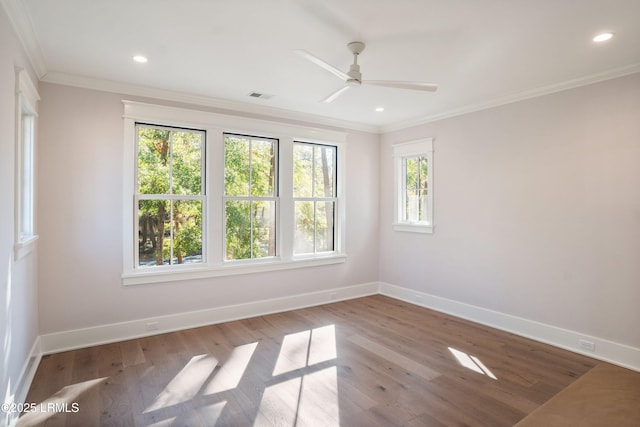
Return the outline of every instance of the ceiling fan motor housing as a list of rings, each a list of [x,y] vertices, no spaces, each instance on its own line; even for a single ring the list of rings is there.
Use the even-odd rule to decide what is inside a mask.
[[[360,72],[360,67],[359,65],[354,63],[350,67],[350,69],[348,73],[347,73],[350,78],[346,81],[347,85],[353,86],[360,85],[362,81],[362,76]]]
[[[362,42],[357,41],[353,42],[349,42],[347,46],[354,56],[353,63],[350,67],[348,74],[350,78],[346,81],[347,85],[352,86],[356,86],[361,84],[362,80],[362,76],[360,72],[360,68],[357,62],[357,57],[364,49],[366,45]]]

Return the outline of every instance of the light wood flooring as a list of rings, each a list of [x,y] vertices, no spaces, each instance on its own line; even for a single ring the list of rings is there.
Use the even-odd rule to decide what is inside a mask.
[[[532,413],[545,419],[544,404],[601,363],[596,360],[383,296],[373,296],[342,302],[49,355],[42,358],[26,401],[38,404],[43,411],[24,413],[18,426],[288,426],[513,426]],[[615,419],[615,410],[606,413],[602,425],[640,425],[638,412]],[[624,370],[633,388],[639,384],[638,373]],[[617,403],[623,407],[634,404],[634,397]],[[561,425],[573,425],[570,413]]]

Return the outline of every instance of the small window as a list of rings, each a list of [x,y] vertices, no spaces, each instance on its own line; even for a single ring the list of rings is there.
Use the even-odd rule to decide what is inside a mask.
[[[16,259],[19,259],[30,252],[37,239],[35,226],[35,131],[37,114],[36,107],[39,96],[30,78],[25,70],[19,69],[16,74],[16,87],[17,91],[16,108],[16,196],[16,223],[15,227],[16,233],[15,245]]]
[[[225,235],[226,261],[272,257],[276,256],[276,222],[278,205],[277,190],[277,155],[278,141],[274,139],[230,134],[224,134],[225,193],[224,198],[225,220]]]
[[[137,144],[137,169],[136,192],[137,226],[138,247],[137,262],[138,267],[149,267],[169,265],[203,263],[203,215],[205,207],[204,162],[205,135],[203,131],[137,124],[136,128]]]
[[[395,203],[395,216],[394,229],[398,231],[404,231],[424,233],[433,233],[433,157],[432,138],[395,145],[393,149],[395,168],[395,188],[396,192]]]
[[[299,142],[295,142],[293,153],[293,189],[295,222],[294,255],[330,252],[335,250],[335,225],[337,197],[336,184],[336,147],[332,146]]]

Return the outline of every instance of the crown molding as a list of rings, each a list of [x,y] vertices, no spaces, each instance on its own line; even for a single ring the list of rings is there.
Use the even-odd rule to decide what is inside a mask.
[[[239,112],[283,120],[306,123],[344,130],[352,130],[378,134],[396,131],[422,125],[432,122],[517,102],[628,75],[640,72],[640,63],[633,64],[599,73],[536,88],[508,95],[484,102],[468,105],[442,112],[386,125],[376,126],[272,107],[156,88],[65,73],[48,71],[39,43],[23,1],[19,0],[0,0],[0,4],[5,11],[30,62],[40,81],[95,90],[145,97],[227,110],[231,112]]]
[[[4,10],[8,17],[32,67],[38,78],[40,79],[47,74],[47,70],[39,42],[35,33],[32,23],[26,10],[23,2],[19,0],[0,0],[0,4]]]
[[[473,104],[428,116],[409,120],[389,125],[379,127],[379,133],[385,133],[405,129],[453,117],[496,107],[575,88],[633,74],[640,72],[640,62],[626,66],[554,84],[543,86],[494,99],[487,102]]]
[[[306,124],[319,125],[337,130],[352,130],[378,134],[380,127],[359,123],[329,118],[312,114],[236,101],[229,100],[138,85],[59,72],[50,72],[40,79],[44,82],[114,93],[157,99],[174,102],[215,108],[232,112],[240,112],[244,115],[256,115],[265,118],[277,119]]]

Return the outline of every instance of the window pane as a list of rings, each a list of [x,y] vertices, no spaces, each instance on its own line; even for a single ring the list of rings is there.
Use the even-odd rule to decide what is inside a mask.
[[[275,256],[276,222],[275,201],[254,201],[252,204],[252,224],[253,228],[252,239],[252,258],[258,258],[270,256]]]
[[[250,140],[244,137],[232,135],[225,135],[225,194],[231,196],[249,196],[249,188]]]
[[[170,168],[170,131],[145,127],[138,127],[138,194],[169,194],[170,188],[169,180]]]
[[[425,157],[420,157],[419,160],[419,169],[420,189],[424,190],[428,188],[428,167],[427,158]]]
[[[173,237],[174,239],[172,264],[194,263],[200,263],[203,261],[202,254],[202,202],[198,200],[178,200],[173,203]]]
[[[197,195],[202,193],[202,155],[203,135],[200,133],[184,131],[174,131],[172,139],[172,156],[173,194],[178,194]]]
[[[407,190],[406,196],[405,219],[406,220],[415,222],[419,220],[418,219],[419,199],[418,192],[414,189],[410,190]]]
[[[419,196],[419,215],[418,220],[421,221],[428,221],[427,212],[428,212],[427,207],[428,194],[428,190],[421,190]]]
[[[226,260],[241,259],[246,259],[251,257],[251,226],[250,205],[250,201],[240,201],[235,200],[231,201],[227,201],[225,205],[226,213]]]
[[[308,201],[297,201],[295,204],[295,219],[296,223],[295,234],[295,241],[294,254],[314,253],[315,231],[314,202]]]
[[[296,225],[294,247],[294,254],[334,251],[334,228],[335,200],[331,200],[336,196],[336,147],[324,145],[298,142],[294,146],[294,198],[304,198],[308,200],[295,200],[295,211]]]
[[[258,258],[276,255],[276,201],[260,201],[234,200],[226,202],[226,260]]]
[[[405,181],[404,220],[415,222],[428,220],[427,215],[427,208],[428,168],[427,157],[412,157],[404,159]]]
[[[170,205],[168,200],[140,200],[138,207],[138,230],[139,260],[138,264],[142,266],[161,265],[169,263],[170,247],[170,224],[169,220],[170,210]]]
[[[413,191],[415,192],[418,188],[418,162],[417,158],[405,158],[406,176],[406,187],[407,191]]]
[[[22,114],[21,118],[22,122],[22,154],[20,200],[21,204],[20,209],[21,214],[20,223],[20,239],[31,237],[34,233],[34,185],[33,181],[34,175],[34,129],[35,123],[34,116],[30,115]]]
[[[275,144],[273,140],[252,140],[251,145],[251,196],[273,196],[275,193]]]
[[[326,146],[314,146],[315,167],[314,173],[315,187],[314,185],[315,192],[314,197],[334,197],[334,177],[335,173],[334,162],[334,158],[335,148]]]
[[[294,146],[294,163],[293,182],[294,188],[293,193],[294,197],[312,197],[313,163],[313,145],[297,143]]]
[[[316,202],[316,252],[334,251],[334,237],[333,233],[334,231],[334,202]]]

